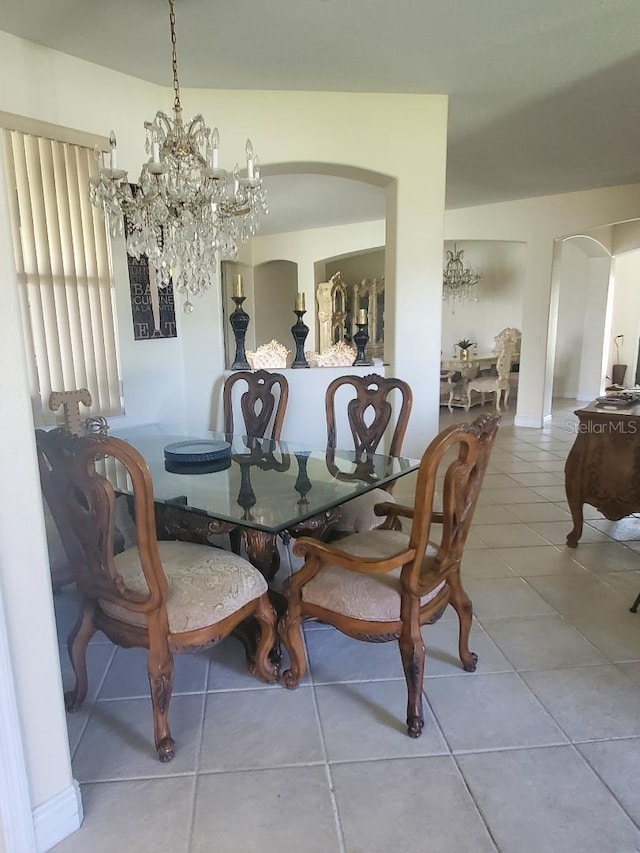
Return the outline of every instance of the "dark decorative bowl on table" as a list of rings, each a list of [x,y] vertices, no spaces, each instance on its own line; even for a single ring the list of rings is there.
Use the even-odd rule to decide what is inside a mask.
[[[171,443],[164,448],[165,468],[169,473],[184,474],[200,474],[211,473],[224,470],[231,466],[231,444],[226,441],[202,439],[194,439]]]

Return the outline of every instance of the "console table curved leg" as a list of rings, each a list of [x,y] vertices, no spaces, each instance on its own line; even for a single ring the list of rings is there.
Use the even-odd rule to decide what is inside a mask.
[[[630,609],[630,612],[635,613],[637,613],[638,607],[640,604],[640,595],[639,593]]]
[[[573,528],[567,536],[567,546],[571,548],[576,548],[583,531],[583,504],[579,495],[570,495],[568,488],[567,490],[567,500],[571,514],[573,523]]]

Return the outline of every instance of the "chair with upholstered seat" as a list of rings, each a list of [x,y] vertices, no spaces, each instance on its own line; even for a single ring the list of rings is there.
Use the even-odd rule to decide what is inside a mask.
[[[224,637],[249,616],[254,616],[260,626],[260,637],[253,667],[254,674],[263,681],[274,682],[278,673],[268,657],[275,641],[275,614],[268,599],[266,580],[249,562],[234,554],[207,546],[175,541],[157,542],[153,490],[148,466],[142,456],[129,444],[119,439],[99,436],[73,436],[64,430],[36,431],[42,487],[73,568],[82,603],[79,618],[67,641],[75,678],[75,687],[64,696],[67,711],[76,711],[87,696],[86,648],[97,629],[119,646],[148,648],[148,666],[156,750],[161,761],[169,761],[174,756],[174,742],[169,728],[168,713],[173,681],[173,654],[198,651]],[[133,486],[137,544],[114,557],[115,495],[112,485],[101,472],[107,464],[123,466]]]
[[[440,374],[440,383],[439,402],[440,406],[446,405],[452,412],[452,402],[455,390],[454,381],[455,371],[441,369]]]
[[[234,373],[227,378],[224,384],[223,397],[224,430],[227,435],[235,433],[240,420],[242,431],[248,436],[256,438],[266,438],[278,441],[280,438],[288,400],[288,384],[284,375],[263,370],[253,372],[241,371]],[[244,383],[247,387],[240,397],[239,403],[241,420],[234,418],[234,400],[237,394],[236,383]]]
[[[472,393],[479,393],[481,397],[481,404],[485,405],[485,394],[495,393],[495,405],[497,413],[501,411],[500,404],[502,395],[504,395],[504,406],[507,410],[510,391],[510,373],[513,356],[514,346],[510,341],[506,341],[503,345],[496,362],[496,375],[482,375],[470,380],[467,385],[467,404],[465,408],[469,410],[472,404]]]
[[[436,621],[450,602],[459,617],[459,653],[464,670],[474,671],[478,657],[468,649],[473,607],[461,583],[460,568],[464,547],[500,419],[484,414],[472,424],[453,425],[439,434],[426,449],[420,465],[413,509],[390,503],[377,506],[378,515],[387,517],[382,528],[357,533],[330,545],[305,537],[298,540],[293,551],[305,558],[304,566],[291,577],[287,610],[279,626],[281,639],[290,656],[291,666],[284,674],[285,687],[295,688],[307,670],[301,631],[301,620],[307,616],[329,623],[353,638],[375,642],[398,639],[408,691],[407,722],[409,736],[419,737],[423,728],[422,689],[425,651],[420,626]],[[444,469],[442,511],[434,510],[435,485],[440,467]],[[399,516],[413,519],[410,535],[391,528]],[[442,526],[439,544],[430,541],[433,525]],[[452,462],[450,451],[459,450]]]
[[[376,453],[387,431],[391,431],[389,447],[380,451],[392,456],[400,456],[412,405],[412,393],[408,384],[402,380],[373,374],[365,376],[348,375],[336,378],[328,386],[325,398],[327,429],[326,465],[337,478],[360,477],[359,469],[353,475],[340,472],[335,461],[335,449],[348,450],[347,441],[338,438],[336,396],[340,394],[340,404],[344,401],[356,463],[366,464],[367,458]],[[382,521],[372,510],[378,502],[391,500],[390,493],[394,483],[390,483],[383,488],[375,489],[351,500],[339,508],[339,516],[334,526],[335,530],[343,532],[355,532],[378,526]],[[393,400],[397,391],[400,403],[392,426]],[[350,396],[347,403],[339,391],[346,388]]]

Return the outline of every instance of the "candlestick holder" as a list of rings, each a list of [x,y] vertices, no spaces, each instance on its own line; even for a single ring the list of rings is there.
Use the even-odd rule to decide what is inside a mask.
[[[249,315],[241,308],[246,296],[231,296],[236,305],[235,309],[230,315],[229,320],[232,327],[235,339],[236,347],[235,359],[231,366],[231,370],[249,370],[250,366],[246,358],[245,345],[245,338],[250,319]]]
[[[295,342],[296,348],[295,357],[291,368],[309,368],[310,366],[305,357],[304,352],[304,345],[310,329],[304,323],[302,318],[306,311],[297,309],[293,312],[297,315],[297,322],[290,328]]]
[[[356,323],[358,330],[353,336],[353,342],[356,344],[357,350],[356,358],[352,366],[369,366],[372,362],[365,356],[365,348],[369,340],[368,329],[368,323]]]

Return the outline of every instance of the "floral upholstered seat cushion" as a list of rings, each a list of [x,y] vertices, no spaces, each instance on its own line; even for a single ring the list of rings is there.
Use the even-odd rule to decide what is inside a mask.
[[[346,616],[367,621],[400,621],[400,581],[401,565],[389,572],[375,575],[358,573],[327,563],[302,589],[303,601]],[[340,549],[355,556],[383,559],[407,550],[409,544],[409,536],[401,531],[373,530],[344,538],[337,544]],[[446,582],[442,581],[421,599],[422,606],[436,597]],[[434,547],[428,546],[427,559],[434,557],[436,552]]]
[[[158,547],[169,589],[166,604],[170,633],[178,633],[195,630],[217,623],[267,591],[267,584],[262,574],[246,560],[232,553],[208,546],[179,542],[159,542]],[[115,565],[129,590],[145,593],[148,589],[142,570],[137,547],[128,549],[114,558]],[[146,626],[145,614],[132,611],[117,603],[101,600],[100,605],[105,613],[128,624]]]

